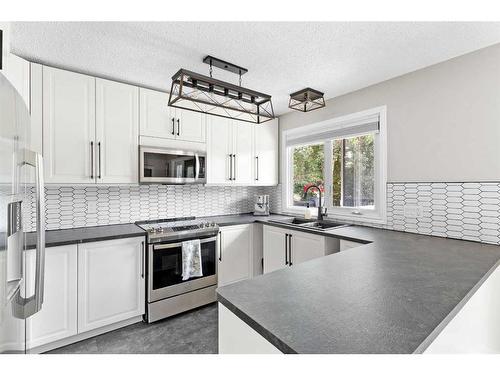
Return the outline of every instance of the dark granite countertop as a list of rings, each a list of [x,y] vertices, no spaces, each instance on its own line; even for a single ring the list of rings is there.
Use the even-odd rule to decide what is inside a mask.
[[[134,224],[118,224],[114,225],[108,225],[89,227],[84,227],[68,229],[50,230],[46,230],[46,247],[58,246],[72,244],[98,241],[134,237],[145,236],[146,232],[142,229]],[[28,249],[36,247],[36,233],[31,232],[27,233],[26,246]]]
[[[328,231],[325,235],[367,243],[362,246],[283,269],[217,289],[218,300],[284,353],[414,353],[423,352],[441,330],[499,263],[500,246],[491,245],[357,226],[349,226]]]
[[[49,230],[46,231],[46,247],[51,247],[72,244],[123,238],[145,236],[146,232],[135,224],[125,224],[107,225],[88,227],[82,227],[69,229]],[[277,220],[289,217],[290,216],[272,214],[269,216],[255,216],[252,214],[242,214],[238,215],[228,215],[201,217],[197,219],[215,221],[219,226],[224,226],[253,223],[256,222],[265,222],[269,220]],[[33,232],[27,233],[26,244],[26,248],[29,249],[36,247],[36,234]]]

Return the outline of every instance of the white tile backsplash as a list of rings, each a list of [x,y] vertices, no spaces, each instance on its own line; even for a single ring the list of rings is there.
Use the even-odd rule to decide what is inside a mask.
[[[55,229],[134,222],[140,220],[187,216],[205,216],[253,212],[254,194],[270,194],[271,212],[281,212],[281,186],[273,187],[233,187],[190,185],[142,185],[140,186],[96,186],[60,187],[50,186],[46,188],[46,213],[47,229]],[[500,244],[500,182],[461,183],[387,183],[387,225],[366,225],[396,230],[496,244]],[[405,206],[417,206],[421,208],[418,215],[405,215]],[[33,214],[26,222],[29,230],[33,230],[35,226],[35,218]],[[31,191],[31,205],[34,213],[34,187]]]
[[[483,182],[479,183],[468,182],[464,183],[387,183],[387,204],[388,218],[386,228],[391,229],[432,235],[436,236],[463,239],[487,243],[500,244],[500,182]],[[404,215],[404,205],[420,205],[422,209],[422,217],[411,218]]]
[[[233,187],[190,185],[142,185],[140,186],[83,186],[79,187],[55,186],[49,186],[45,188],[46,202],[46,229],[58,229],[134,222],[138,220],[144,220],[188,216],[204,216],[233,214],[253,212],[254,194],[270,194],[271,210],[276,212],[281,210],[280,200],[281,196],[279,187]],[[30,195],[32,213],[25,222],[28,230],[34,230],[36,222],[34,211],[34,187]]]

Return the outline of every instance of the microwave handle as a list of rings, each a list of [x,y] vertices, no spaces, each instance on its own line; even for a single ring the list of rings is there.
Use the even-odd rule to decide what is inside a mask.
[[[199,178],[199,172],[200,166],[199,155],[197,154],[195,154],[195,180],[198,180]]]

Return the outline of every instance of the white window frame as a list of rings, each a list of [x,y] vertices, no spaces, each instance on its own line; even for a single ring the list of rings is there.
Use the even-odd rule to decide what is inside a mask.
[[[291,137],[295,138],[336,129],[351,127],[354,122],[378,115],[379,119],[379,132],[375,134],[374,140],[375,174],[375,210],[367,209],[355,209],[347,207],[333,207],[331,198],[332,186],[331,166],[332,158],[326,156],[324,165],[325,191],[324,206],[328,208],[328,217],[332,219],[382,224],[386,224],[386,218],[387,152],[387,126],[386,105],[370,109],[292,129],[283,131],[281,139],[281,171],[283,212],[302,216],[308,208],[293,206],[293,198],[291,190],[293,175],[293,165],[291,151],[291,147],[287,147],[286,140]],[[329,138],[325,143],[325,155],[332,155],[332,143]],[[311,214],[315,217],[318,208],[310,208]],[[318,144],[317,140],[307,144]]]

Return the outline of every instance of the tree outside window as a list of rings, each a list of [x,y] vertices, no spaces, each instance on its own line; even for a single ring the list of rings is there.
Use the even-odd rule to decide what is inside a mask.
[[[316,189],[310,189],[306,195],[305,190],[312,184],[319,186],[323,189],[324,181],[324,144],[311,145],[294,147],[292,151],[293,165],[293,206],[304,206],[317,207],[319,203],[319,194]]]
[[[333,207],[358,207],[368,209],[374,209],[375,184],[374,151],[374,134],[359,136],[331,141],[332,159],[332,181],[331,198]],[[302,146],[296,146],[292,148],[293,170],[293,206],[304,206],[317,207],[319,203],[319,194],[316,189],[311,189],[306,195],[305,192],[310,185],[318,185],[324,193],[325,143]]]

